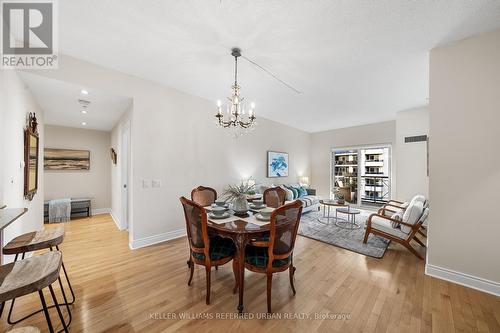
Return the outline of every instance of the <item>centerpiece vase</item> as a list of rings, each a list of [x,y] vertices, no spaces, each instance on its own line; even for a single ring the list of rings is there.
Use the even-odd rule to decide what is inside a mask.
[[[249,205],[245,195],[242,195],[234,200],[233,203],[233,210],[238,214],[245,214],[247,213],[249,209]]]

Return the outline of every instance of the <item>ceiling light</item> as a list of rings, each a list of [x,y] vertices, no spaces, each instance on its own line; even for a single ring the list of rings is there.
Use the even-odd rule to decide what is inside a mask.
[[[256,117],[254,113],[255,104],[252,102],[247,113],[243,102],[244,98],[240,96],[240,87],[237,81],[237,61],[241,54],[241,50],[238,48],[233,48],[231,54],[235,60],[235,79],[234,84],[232,87],[232,95],[228,98],[228,102],[226,107],[227,113],[226,118],[222,111],[222,105],[221,100],[217,101],[217,114],[214,116],[217,118],[216,122],[220,127],[232,129],[232,133],[236,137],[242,134],[241,130],[253,130],[256,124]]]
[[[89,93],[87,90],[83,89],[81,90],[81,94],[86,95],[90,94]]]
[[[80,123],[84,126],[86,126],[88,124],[85,122]]]
[[[87,111],[86,110],[82,110],[81,113],[83,114],[87,114]]]

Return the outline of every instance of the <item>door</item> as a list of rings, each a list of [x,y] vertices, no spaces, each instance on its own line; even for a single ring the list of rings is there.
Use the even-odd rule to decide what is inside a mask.
[[[121,152],[122,156],[121,171],[121,179],[122,193],[121,197],[122,207],[122,217],[121,226],[122,230],[128,230],[129,226],[129,182],[130,174],[129,170],[130,164],[130,125],[128,124],[124,126],[122,133],[122,141],[121,145],[122,147]]]

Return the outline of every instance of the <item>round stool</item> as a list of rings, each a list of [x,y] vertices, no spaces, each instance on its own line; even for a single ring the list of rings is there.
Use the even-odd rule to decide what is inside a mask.
[[[3,254],[8,255],[15,255],[14,263],[15,261],[16,263],[20,254],[24,260],[25,253],[39,250],[48,249],[52,252],[54,247],[59,251],[59,246],[63,241],[65,232],[63,227],[59,227],[55,228],[49,228],[39,231],[30,232],[17,237],[10,241],[3,249]],[[69,319],[68,327],[71,322],[71,313],[69,310],[69,306],[75,302],[75,295],[62,259],[61,260],[61,265],[73,299],[68,303],[61,279],[59,276],[58,280],[65,303],[57,305],[65,305],[68,307]],[[15,298],[12,299],[7,320],[9,324],[14,325],[44,310],[42,309],[39,310],[27,315],[21,319],[15,320],[11,319],[14,305]],[[0,315],[3,308],[3,303],[1,306]],[[51,308],[56,305],[52,305],[48,307]]]
[[[47,323],[50,332],[53,333],[54,331],[43,292],[44,288],[48,287],[53,301],[65,332],[68,332],[68,325],[65,321],[52,286],[53,283],[59,278],[62,261],[62,254],[58,251],[53,251],[37,256],[0,266],[0,302],[4,303],[9,300],[33,293],[38,292]],[[69,306],[66,306],[70,315]]]

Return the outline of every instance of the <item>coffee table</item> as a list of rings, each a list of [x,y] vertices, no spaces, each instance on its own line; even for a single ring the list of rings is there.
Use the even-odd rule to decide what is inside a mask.
[[[336,211],[336,217],[338,213],[347,214],[347,220],[343,220],[336,218],[336,227],[337,226],[341,228],[355,230],[353,229],[358,229],[362,226],[357,223],[356,222],[356,215],[360,214],[362,212],[359,210],[348,207],[346,208],[337,208]]]
[[[323,205],[323,215],[322,217],[318,217],[318,221],[324,224],[330,224],[330,218],[335,220],[336,221],[338,220],[337,217],[330,216],[330,207],[349,207],[348,203],[344,202],[340,203],[336,200],[330,200],[322,199],[324,200],[320,200],[320,204]],[[326,219],[326,223],[325,223],[325,219]]]

